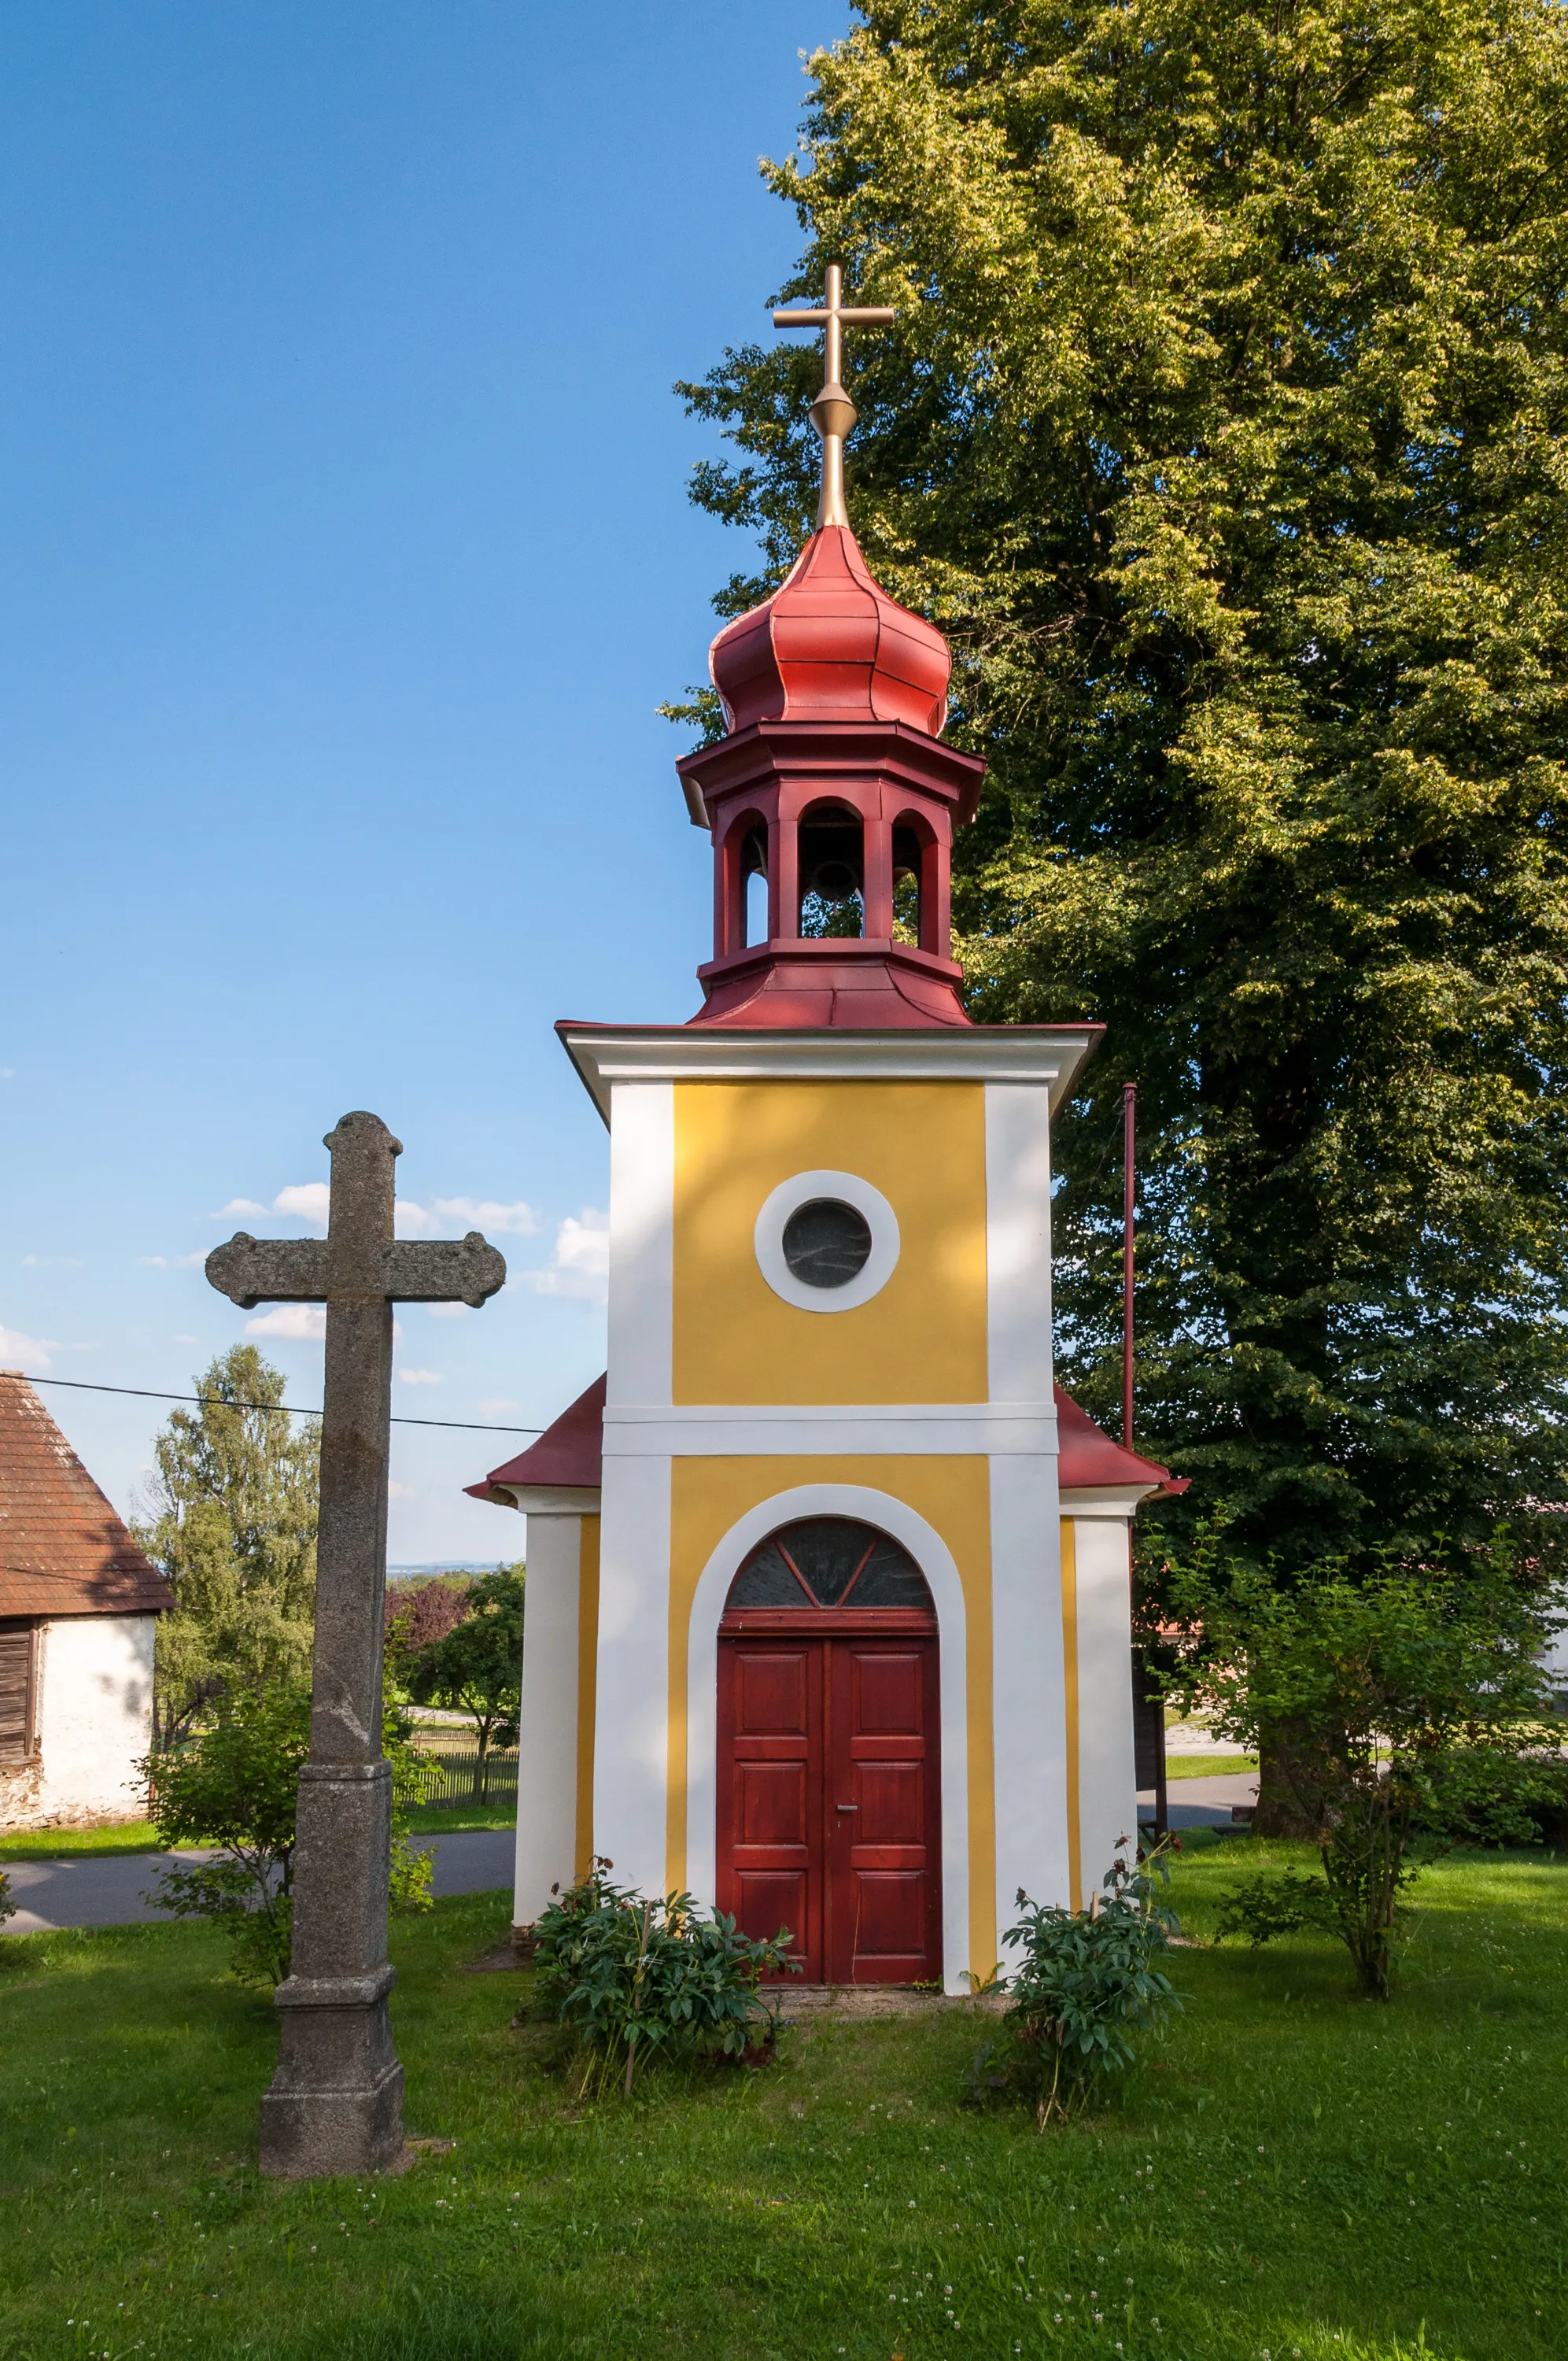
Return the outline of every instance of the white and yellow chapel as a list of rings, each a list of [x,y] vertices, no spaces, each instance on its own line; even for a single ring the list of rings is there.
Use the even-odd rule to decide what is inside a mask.
[[[840,277],[831,270],[824,309],[780,322],[824,328],[828,380],[811,412],[824,444],[819,524],[776,595],[718,632],[709,659],[727,733],[677,763],[689,814],[714,847],[714,944],[700,1011],[684,1025],[560,1024],[559,1035],[610,1136],[608,1370],[536,1443],[469,1489],[529,1519],[514,1920],[522,1929],[598,1855],[625,1886],[690,1893],[761,1937],[788,1927],[808,1982],[940,1983],[954,1993],[994,1969],[1018,1894],[1080,1908],[1136,1824],[1129,1538],[1138,1501],[1171,1484],[1166,1471],[1111,1440],[1053,1382],[1050,1126],[1097,1044],[1096,1027],[972,1025],[948,942],[952,836],[975,816],[984,764],[943,741],[951,657],[938,631],[887,598],[869,574],[844,511],[842,448],[855,416],[839,383]]]

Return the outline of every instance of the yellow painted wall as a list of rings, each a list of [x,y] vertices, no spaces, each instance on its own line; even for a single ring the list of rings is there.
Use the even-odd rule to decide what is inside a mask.
[[[983,1086],[967,1082],[773,1082],[677,1084],[674,1093],[674,1401],[684,1404],[983,1401],[987,1391]],[[783,1301],[766,1284],[754,1257],[754,1224],[762,1202],[777,1185],[805,1169],[846,1170],[881,1190],[900,1224],[901,1258],[887,1284],[863,1307],[828,1315],[800,1310]]]
[[[578,1613],[577,1730],[576,1776],[576,1821],[575,1875],[581,1881],[590,1872],[593,1858],[593,1803],[601,1517],[598,1512],[582,1517],[580,1533]]]
[[[908,1505],[939,1534],[954,1558],[963,1587],[966,1613],[970,1967],[987,1971],[998,1958],[995,1894],[994,1766],[992,1712],[989,1463],[983,1456],[813,1456],[677,1458],[673,1464],[669,1651],[669,1740],[666,1830],[666,1890],[684,1890],[686,1883],[687,1668],[691,1610],[697,1581],[712,1552],[738,1520],[761,1502],[805,1484],[842,1484],[883,1491]]]

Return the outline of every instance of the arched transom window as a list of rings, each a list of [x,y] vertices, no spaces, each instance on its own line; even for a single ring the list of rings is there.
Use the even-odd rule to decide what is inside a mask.
[[[735,1576],[728,1597],[729,1609],[914,1609],[931,1614],[934,1606],[924,1576],[907,1551],[889,1535],[854,1519],[829,1516],[801,1520],[776,1531],[751,1552]]]

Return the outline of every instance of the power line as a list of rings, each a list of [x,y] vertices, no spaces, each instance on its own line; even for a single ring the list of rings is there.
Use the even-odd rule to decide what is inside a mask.
[[[27,1378],[22,1372],[0,1371],[0,1378],[13,1378],[30,1385],[46,1385],[143,1398],[261,1411],[279,1411],[284,1414],[320,1418],[322,1411],[281,1404],[236,1401],[225,1397],[208,1397],[51,1378]],[[451,1430],[541,1435],[545,1430],[505,1425],[393,1416],[390,1422]]]

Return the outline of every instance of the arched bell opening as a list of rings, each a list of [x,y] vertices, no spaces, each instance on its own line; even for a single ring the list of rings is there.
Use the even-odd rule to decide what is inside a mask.
[[[754,1938],[787,1929],[806,1982],[921,1983],[942,1974],[940,1683],[937,1622],[930,1587],[910,1552],[883,1531],[849,1517],[817,1516],[782,1526],[751,1550],[730,1583],[718,1644],[715,1869],[718,1905]]]
[[[715,956],[722,958],[767,939],[769,929],[767,898],[767,826],[762,814],[751,810],[735,818],[725,832],[718,868],[718,906],[716,912]]]
[[[860,938],[865,933],[865,869],[863,824],[860,815],[843,804],[824,801],[808,807],[796,826],[799,889],[797,932],[801,938]]]
[[[935,830],[923,816],[908,811],[896,819],[893,827],[894,939],[941,957],[947,953],[945,916],[942,909],[940,847]]]

